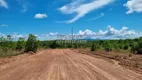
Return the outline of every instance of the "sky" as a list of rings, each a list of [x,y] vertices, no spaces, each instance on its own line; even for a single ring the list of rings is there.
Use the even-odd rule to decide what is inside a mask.
[[[0,0],[0,36],[12,35],[13,38],[26,37],[31,33],[35,35],[40,39],[43,40],[52,39],[59,34],[70,34],[73,27],[74,31],[74,34],[79,35],[86,35],[93,39],[121,39],[134,38],[141,37],[142,35],[142,0]]]

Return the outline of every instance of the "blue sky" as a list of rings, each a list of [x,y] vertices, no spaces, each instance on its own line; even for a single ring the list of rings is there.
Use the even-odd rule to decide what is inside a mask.
[[[107,38],[111,39],[122,38],[133,38],[142,36],[142,0],[0,0],[0,36],[3,36],[8,34],[12,34],[14,36],[12,37],[26,36],[31,33],[37,35],[41,39],[45,39],[49,38],[49,35],[65,34],[69,34],[71,31],[72,26],[74,28],[74,32],[75,34],[84,35],[93,35],[92,39],[93,38]]]

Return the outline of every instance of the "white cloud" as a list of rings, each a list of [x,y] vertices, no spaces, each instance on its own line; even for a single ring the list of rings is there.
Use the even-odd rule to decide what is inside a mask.
[[[24,37],[24,36],[20,34],[16,33],[13,33],[11,36],[14,40],[19,39],[21,37],[25,38]]]
[[[78,33],[79,35],[90,36],[95,35],[95,32],[92,31],[88,29],[87,29],[84,31],[80,30]]]
[[[49,35],[50,36],[55,36],[59,34],[57,32],[55,33],[50,32]]]
[[[126,13],[129,14],[135,12],[142,12],[142,0],[130,0],[125,4],[123,5],[129,9]]]
[[[40,34],[38,35],[38,39],[43,40],[53,40],[57,39],[58,32],[57,34],[57,32],[53,33],[55,32],[49,32],[51,33],[44,34]]]
[[[45,14],[44,14],[39,13],[35,15],[34,18],[41,19],[49,17]]]
[[[123,27],[121,28],[123,29],[119,30],[112,28],[114,27],[108,26],[106,32],[105,30],[105,34],[103,35],[108,36],[116,36],[117,37],[118,36],[123,37],[128,36],[132,37],[130,36],[136,35],[136,32],[133,30],[128,30],[128,28],[127,27]]]
[[[27,38],[27,36],[22,35],[15,32],[11,34],[10,34],[12,39],[16,41],[17,40],[21,37],[25,38],[26,40]],[[0,37],[2,37],[6,38],[7,36],[7,34],[0,33]]]
[[[8,25],[4,24],[2,24],[1,27],[8,27]]]
[[[74,2],[73,2],[70,4],[63,6],[62,7],[57,10],[59,10],[65,14],[68,14],[77,13],[77,16],[76,16],[72,19],[68,21],[65,22],[69,23],[72,23],[81,18],[82,17],[83,17],[88,13],[92,11],[100,8],[114,1],[115,0],[95,0],[89,3],[83,4],[82,5],[83,2],[79,0],[78,0]]]
[[[96,32],[93,31],[88,29],[84,30],[85,31],[80,30],[76,33],[74,33],[75,36],[79,36],[75,38],[78,39],[132,39],[140,37],[142,37],[142,32],[137,32],[134,30],[129,30],[128,27],[123,27],[119,30],[114,28],[109,25],[106,29],[107,30],[102,31],[104,30],[100,30]],[[40,40],[52,40],[59,39],[58,36],[61,33],[53,32],[49,32],[51,33],[41,34],[33,34]],[[24,35],[16,33],[11,33],[11,35],[13,39],[14,40],[18,40],[19,37],[22,37],[26,39],[28,38],[28,35]],[[8,36],[6,34],[0,33],[0,37],[4,36],[2,37],[4,37]],[[72,37],[71,36],[71,34],[62,34],[60,35],[68,36]],[[69,39],[70,39],[70,38],[66,38]],[[80,36],[82,37],[79,37]]]
[[[99,16],[94,18],[88,20],[95,20],[100,18],[104,16],[104,13],[101,13]]]
[[[142,33],[139,33],[133,30],[130,30],[126,27],[122,27],[122,29],[118,30],[114,28],[109,25],[105,31],[99,30],[98,32],[94,32],[90,30],[88,30],[88,29],[84,31],[80,30],[78,33],[78,35],[83,35],[87,37],[88,38],[89,37],[93,39],[123,39],[132,38],[136,38],[142,36]]]
[[[53,33],[55,32],[49,32],[51,33],[43,34],[32,34],[34,35],[38,38],[36,39],[43,40],[53,40],[57,39],[58,32],[57,34],[57,32]],[[10,33],[11,36],[14,41],[16,41],[21,37],[26,38],[24,39],[28,39],[28,36],[30,35],[26,34],[20,34],[16,32],[12,32],[14,33]],[[0,33],[0,37],[2,37],[6,38],[7,36],[8,35],[10,34],[7,34]]]
[[[0,0],[0,6],[5,7],[7,10],[8,8],[8,6],[6,1],[4,0]]]

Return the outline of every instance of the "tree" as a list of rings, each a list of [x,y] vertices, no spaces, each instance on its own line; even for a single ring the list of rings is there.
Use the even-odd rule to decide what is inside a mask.
[[[113,44],[114,49],[118,52],[120,49],[119,50],[119,45],[117,44]]]
[[[142,54],[142,43],[139,43],[137,50],[137,54]]]
[[[140,37],[138,41],[138,45],[137,52],[138,54],[142,54],[142,37]]]
[[[55,49],[59,47],[59,46],[56,40],[54,41],[53,42],[50,46],[50,48]]]
[[[126,43],[123,48],[125,50],[127,50],[129,47],[128,43],[127,45]]]
[[[70,43],[68,43],[67,46],[67,48],[72,48],[72,44]]]
[[[7,39],[7,45],[8,49],[13,49],[14,48],[11,35],[7,35],[6,41]]]
[[[112,46],[110,42],[108,41],[106,41],[105,44],[105,50],[108,52],[112,51]]]
[[[121,43],[119,46],[120,49],[123,49],[124,47],[125,46]]]
[[[17,42],[16,49],[17,50],[21,50],[25,48],[25,39],[22,37],[21,36]]]
[[[135,54],[137,53],[138,43],[137,42],[133,42],[132,44],[131,42],[131,52]]]
[[[92,44],[91,49],[91,51],[96,51],[96,47],[95,44]]]
[[[12,39],[11,35],[7,35],[7,39],[8,41],[12,41]]]
[[[8,52],[8,42],[6,38],[2,37],[0,38],[1,42],[0,40],[1,44],[2,45],[0,45],[2,49],[2,50],[5,54],[6,55],[7,50]]]
[[[28,40],[27,40],[25,48],[25,52],[27,52],[32,51],[36,53],[36,52],[38,48],[38,44],[37,37],[32,34],[29,34]]]
[[[78,47],[78,43],[77,41],[74,45],[74,48],[77,49]]]

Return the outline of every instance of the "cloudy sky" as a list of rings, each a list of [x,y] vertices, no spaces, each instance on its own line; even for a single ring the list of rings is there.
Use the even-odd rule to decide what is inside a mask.
[[[133,38],[142,36],[142,0],[0,0],[0,36],[4,36],[10,34],[15,38],[25,36],[23,37],[27,37],[30,33],[34,34],[39,37],[38,38],[42,40],[46,39],[50,39],[50,36],[55,36],[59,34],[70,34],[71,30],[71,28],[74,28],[74,33],[78,35],[85,35],[89,36],[94,39],[118,39]]]

